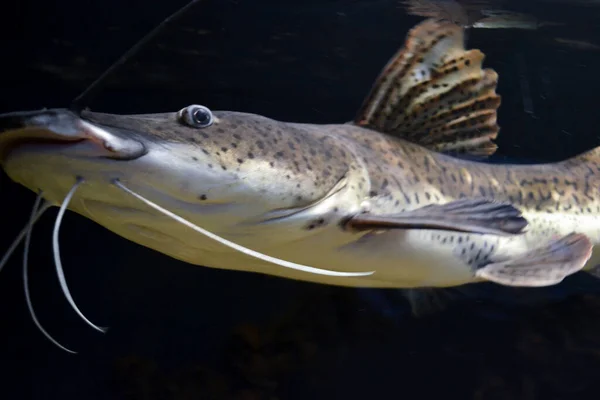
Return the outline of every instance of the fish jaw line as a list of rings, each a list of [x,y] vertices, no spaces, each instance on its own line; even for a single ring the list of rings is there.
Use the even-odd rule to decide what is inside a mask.
[[[114,133],[86,121],[70,110],[62,109],[52,109],[37,111],[15,112],[0,115],[0,165],[11,179],[36,192],[43,191],[45,199],[55,204],[60,204],[70,189],[78,178],[110,181],[110,175],[118,168],[105,167],[139,158],[148,153],[144,143],[127,137],[121,133]],[[100,172],[104,172],[103,176],[98,176]],[[100,164],[106,171],[101,171]]]
[[[4,165],[6,160],[14,150],[31,145],[52,149],[56,146],[71,146],[70,152],[80,156],[101,157],[119,160],[129,160],[137,158],[145,154],[146,150],[143,143],[108,131],[86,121],[71,111],[64,109],[51,109],[38,111],[16,112],[0,114],[0,165]]]

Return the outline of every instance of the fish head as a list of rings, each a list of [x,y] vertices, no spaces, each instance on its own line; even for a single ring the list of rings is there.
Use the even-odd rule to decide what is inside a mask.
[[[42,191],[45,199],[58,206],[78,179],[83,180],[68,208],[100,223],[109,218],[113,221],[127,221],[132,215],[150,211],[146,205],[119,189],[114,183],[119,182],[144,197],[205,227],[222,231],[232,226],[280,221],[293,216],[298,218],[318,208],[322,212],[345,207],[334,199],[342,193],[348,198],[348,176],[352,158],[331,135],[320,134],[318,125],[289,124],[252,114],[224,111],[212,111],[202,105],[191,105],[176,112],[136,115],[116,115],[84,111],[76,113],[66,109],[56,109],[0,114],[0,164],[11,179],[34,191]],[[153,224],[151,214],[141,223],[148,228]],[[358,202],[356,195],[349,204]]]

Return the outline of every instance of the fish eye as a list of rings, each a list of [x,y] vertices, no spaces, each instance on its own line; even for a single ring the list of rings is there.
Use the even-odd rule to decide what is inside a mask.
[[[196,128],[204,128],[212,125],[214,120],[212,112],[206,107],[199,105],[191,105],[182,109],[178,113],[178,119],[183,123],[189,126]]]

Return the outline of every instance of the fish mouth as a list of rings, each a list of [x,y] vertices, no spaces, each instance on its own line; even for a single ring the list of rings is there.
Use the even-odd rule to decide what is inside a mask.
[[[99,126],[86,121],[72,111],[65,109],[45,109],[37,111],[23,111],[0,114],[0,165],[16,150],[28,147],[36,147],[50,150],[68,147],[74,151],[74,155],[89,156],[121,160],[131,160],[146,154],[147,150],[142,142],[128,138],[126,134],[104,129]]]

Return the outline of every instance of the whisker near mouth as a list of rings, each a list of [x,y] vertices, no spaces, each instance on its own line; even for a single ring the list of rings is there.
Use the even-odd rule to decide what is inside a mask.
[[[75,303],[68,288],[65,277],[60,256],[59,241],[59,231],[63,216],[68,206],[78,187],[84,182],[83,178],[77,178],[76,182],[72,187],[66,196],[60,208],[56,218],[52,238],[52,242],[56,272],[64,295],[67,300],[73,309],[89,326],[98,331],[104,333],[106,332],[108,328],[97,326],[87,319],[79,309]]]
[[[78,354],[74,351],[69,349],[62,345],[49,334],[43,327],[38,319],[33,306],[30,294],[29,285],[28,269],[29,253],[32,230],[35,224],[39,219],[52,205],[50,202],[44,201],[43,192],[39,191],[28,222],[15,239],[9,248],[4,254],[0,260],[0,272],[21,242],[24,242],[23,265],[22,263],[24,291],[28,310],[35,325],[46,338],[60,349],[72,354]],[[97,326],[86,318],[76,305],[71,295],[67,285],[60,257],[58,235],[63,216],[77,188],[85,181],[79,177],[76,182],[72,187],[65,198],[59,210],[54,227],[52,241],[55,264],[58,278],[64,295],[71,306],[78,315],[89,325],[96,330],[105,333],[107,328]]]
[[[118,179],[114,179],[113,184],[122,190],[136,198],[156,210],[182,224],[207,237],[232,249],[249,256],[255,258],[277,265],[287,268],[310,273],[332,276],[351,277],[366,276],[371,275],[376,271],[362,272],[343,272],[327,270],[303,265],[280,259],[249,249],[219,236],[200,227],[172,212],[147,199],[141,195],[123,185]]]
[[[31,237],[34,224],[41,212],[46,211],[49,207],[48,203],[42,203],[43,197],[43,193],[40,191],[35,201],[28,224],[26,228],[26,233],[24,241],[23,266],[23,281],[25,297],[28,309],[31,317],[35,325],[46,338],[60,349],[72,354],[76,354],[76,352],[69,349],[62,345],[56,340],[43,328],[36,315],[30,295],[28,275],[28,259]]]

